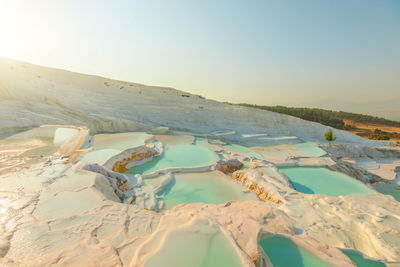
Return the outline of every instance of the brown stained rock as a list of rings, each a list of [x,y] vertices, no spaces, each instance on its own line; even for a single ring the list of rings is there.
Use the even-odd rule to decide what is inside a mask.
[[[83,154],[87,152],[88,151],[82,150],[78,150],[74,152],[68,157],[68,160],[64,163],[66,164],[73,163],[79,159]]]
[[[144,159],[155,155],[158,152],[155,150],[148,150],[144,152],[133,152],[130,157],[122,159],[123,160],[117,161],[115,162],[112,168],[112,172],[113,171],[121,173],[129,171],[126,167],[130,162],[143,160]]]
[[[274,198],[270,193],[266,192],[264,188],[253,181],[251,181],[246,177],[246,173],[242,171],[235,171],[232,175],[232,179],[233,179],[241,183],[247,187],[247,188],[256,193],[261,200],[272,202],[277,204],[281,204],[282,202],[281,200],[277,199]]]
[[[243,166],[243,165],[239,160],[235,159],[229,159],[231,160],[224,161],[220,161],[217,165],[217,170],[218,170],[226,174],[228,173],[232,173],[242,168]]]

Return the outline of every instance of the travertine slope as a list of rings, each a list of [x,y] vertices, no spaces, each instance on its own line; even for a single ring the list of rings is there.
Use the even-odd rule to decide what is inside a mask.
[[[86,125],[93,133],[100,132],[116,132],[146,130],[161,126],[176,130],[182,130],[200,133],[207,133],[215,131],[234,131],[238,134],[257,133],[266,133],[270,136],[284,135],[288,136],[293,135],[308,140],[322,140],[327,127],[319,124],[284,115],[271,112],[224,104],[171,88],[156,87],[127,82],[112,80],[102,77],[80,74],[67,71],[47,68],[0,57],[0,134],[8,133],[45,124],[63,124]],[[348,142],[366,144],[373,143],[355,135],[337,130],[338,142]]]

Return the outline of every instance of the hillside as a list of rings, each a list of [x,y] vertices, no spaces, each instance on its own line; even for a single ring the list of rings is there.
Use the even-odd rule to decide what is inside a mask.
[[[356,134],[364,138],[375,140],[389,140],[400,141],[400,122],[395,121],[373,116],[347,112],[341,111],[334,111],[316,108],[303,108],[279,106],[263,106],[247,104],[240,104],[238,105],[254,108],[271,111],[296,117],[306,120],[320,123],[324,125],[351,132]]]
[[[297,136],[304,140],[323,140],[324,133],[329,128],[320,124],[269,111],[225,104],[171,88],[148,86],[136,83],[113,80],[102,77],[75,73],[69,71],[47,68],[4,58],[0,58],[0,115],[1,124],[0,135],[24,130],[44,124],[64,124],[85,125],[91,130],[92,134],[102,132],[145,131],[153,130],[160,127],[203,134],[218,131],[228,131],[235,132],[228,138],[235,138],[244,134],[264,133],[272,137],[281,136]],[[335,131],[339,142],[351,143],[374,144],[344,131]]]

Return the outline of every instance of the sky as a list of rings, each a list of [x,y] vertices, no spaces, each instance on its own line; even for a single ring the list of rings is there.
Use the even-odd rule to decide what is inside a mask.
[[[40,65],[151,85],[168,86],[221,101],[267,105],[307,106],[364,113],[400,120],[400,0],[376,0],[217,0],[146,0],[140,1],[102,0],[0,0],[0,55]]]

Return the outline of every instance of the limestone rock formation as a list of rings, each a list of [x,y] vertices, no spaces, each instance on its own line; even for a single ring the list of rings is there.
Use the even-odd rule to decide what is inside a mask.
[[[265,201],[269,201],[277,204],[281,204],[284,200],[278,191],[280,187],[274,186],[278,181],[266,175],[261,171],[254,169],[246,169],[242,170],[235,171],[232,175],[232,179],[236,180],[248,188],[256,193],[259,197],[261,199]]]
[[[242,163],[237,159],[230,159],[226,161],[222,161],[222,160],[217,163],[217,170],[218,170],[226,174],[228,173],[232,173],[242,168],[243,167],[243,163]]]

